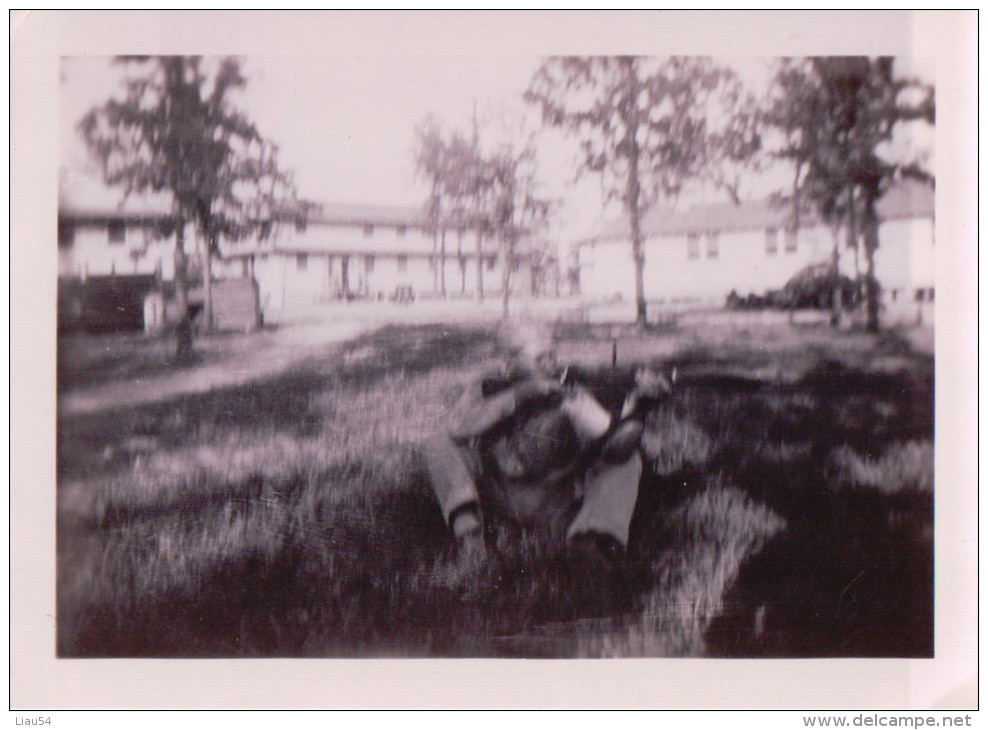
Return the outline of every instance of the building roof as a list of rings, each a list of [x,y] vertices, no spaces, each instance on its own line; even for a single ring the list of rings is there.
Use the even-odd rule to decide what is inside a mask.
[[[421,227],[427,225],[426,216],[421,208],[407,206],[391,206],[339,203],[324,203],[308,217],[308,224],[377,225]]]
[[[784,226],[789,214],[787,207],[766,199],[741,203],[723,202],[695,205],[680,212],[667,208],[650,211],[642,219],[642,231],[645,237],[673,236],[697,233],[775,228]],[[928,217],[934,214],[934,191],[930,186],[911,181],[895,186],[879,200],[877,208],[881,221],[915,217]],[[579,243],[603,240],[626,239],[630,238],[630,227],[626,217],[605,223],[598,234]]]
[[[79,220],[103,220],[112,218],[141,219],[159,218],[170,214],[171,206],[167,196],[145,196],[133,195],[123,200],[122,191],[102,189],[92,189],[86,186],[60,186],[59,195],[59,217]],[[340,203],[323,203],[308,216],[308,224],[363,226],[367,225],[425,227],[427,223],[423,210],[410,206],[406,207]]]
[[[440,252],[429,236],[414,236],[407,239],[398,239],[393,235],[375,236],[360,240],[349,240],[332,235],[322,235],[316,230],[314,235],[295,236],[290,230],[288,236],[281,237],[277,233],[264,241],[248,240],[233,244],[222,243],[222,249],[225,257],[232,258],[257,255],[292,255],[301,254],[324,255],[429,256],[438,256]],[[477,254],[476,239],[464,237],[461,250],[455,236],[447,236],[445,255],[448,260],[456,260],[460,249],[465,259],[475,259]],[[482,256],[495,256],[500,249],[496,241],[488,237],[482,241]],[[309,233],[314,232],[310,222]]]
[[[163,195],[142,195],[134,194],[125,198],[122,189],[110,189],[79,178],[70,179],[63,179],[59,187],[58,210],[59,217],[64,219],[101,221],[108,219],[121,218],[129,220],[144,220],[159,219],[170,214],[171,208],[169,196]]]
[[[929,185],[914,181],[907,181],[889,190],[879,201],[877,207],[880,220],[891,220],[916,217],[933,217],[935,210],[935,198],[934,189]]]

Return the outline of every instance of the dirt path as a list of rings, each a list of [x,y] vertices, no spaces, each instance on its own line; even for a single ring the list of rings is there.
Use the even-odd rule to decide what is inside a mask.
[[[157,375],[107,383],[73,390],[59,397],[59,410],[64,415],[76,415],[114,408],[134,406],[168,399],[183,394],[207,392],[212,389],[240,385],[279,374],[305,358],[325,348],[327,344],[345,341],[370,327],[369,323],[339,322],[334,324],[317,326],[297,325],[245,335],[231,342],[220,357],[201,364]]]
[[[437,300],[420,302],[408,307],[395,306],[388,303],[368,302],[326,305],[282,314],[273,323],[275,327],[250,334],[221,336],[200,340],[198,346],[204,355],[203,362],[186,368],[73,388],[59,395],[58,406],[60,415],[74,415],[157,402],[185,394],[206,392],[212,389],[241,385],[282,373],[301,361],[325,352],[327,345],[344,342],[374,328],[390,324],[418,324],[430,322],[478,322],[496,320],[500,315],[500,301],[492,300],[480,304],[470,301],[457,301],[455,305]]]

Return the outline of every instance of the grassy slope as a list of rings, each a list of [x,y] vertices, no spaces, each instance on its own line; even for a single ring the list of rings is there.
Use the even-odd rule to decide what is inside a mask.
[[[866,655],[922,656],[932,652],[932,363],[912,357],[897,341],[807,331],[795,341],[724,334],[704,342],[674,334],[620,349],[636,360],[660,359],[696,376],[716,372],[808,374],[792,384],[696,379],[651,416],[644,444],[647,463],[628,570],[605,579],[588,567],[574,566],[530,538],[506,544],[498,558],[465,574],[450,565],[445,528],[429,489],[417,445],[439,426],[461,387],[483,369],[493,350],[489,331],[420,325],[387,329],[356,339],[271,380],[139,407],[59,419],[58,559],[59,651],[62,656],[278,656],[423,655],[467,656]],[[571,350],[588,352],[601,330],[560,331]],[[122,373],[134,344],[115,340]]]

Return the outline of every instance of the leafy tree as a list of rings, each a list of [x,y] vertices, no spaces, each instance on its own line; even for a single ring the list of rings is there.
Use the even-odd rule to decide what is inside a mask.
[[[235,243],[252,235],[261,238],[271,235],[272,224],[282,220],[304,221],[312,205],[298,200],[291,176],[278,165],[276,145],[264,138],[250,119],[232,105],[231,96],[247,84],[239,59],[190,56],[118,57],[116,61],[138,71],[125,77],[123,99],[112,98],[87,113],[79,126],[86,144],[101,165],[103,178],[108,185],[123,188],[124,198],[134,193],[153,193],[169,195],[176,234],[176,285],[181,312],[187,312],[186,267],[184,236],[186,222],[194,225],[204,243],[205,328],[212,327],[211,264],[222,238]],[[179,356],[188,356],[192,340],[180,333],[188,328],[187,314],[180,329]]]
[[[893,58],[841,57],[819,57],[781,61],[775,77],[776,94],[765,115],[766,121],[783,131],[785,141],[778,154],[794,163],[793,201],[796,210],[810,205],[832,229],[845,228],[847,245],[857,253],[860,238],[866,258],[864,285],[868,330],[878,330],[880,292],[874,268],[874,255],[879,246],[877,202],[897,182],[908,177],[933,183],[933,176],[918,159],[895,160],[889,155],[895,134],[901,123],[917,120],[934,123],[935,109],[933,87],[895,76]],[[836,281],[839,239],[835,233],[833,272]],[[839,299],[834,296],[835,324],[838,318]]]
[[[512,275],[519,260],[519,243],[524,238],[530,238],[545,225],[551,206],[550,201],[540,196],[536,175],[536,159],[534,145],[530,142],[520,149],[510,145],[505,145],[486,161],[488,198],[490,204],[486,212],[487,228],[493,231],[501,246],[503,267],[502,272],[502,317],[508,318]]]
[[[577,175],[586,172],[601,174],[606,200],[620,200],[628,216],[636,278],[636,321],[643,326],[647,320],[644,287],[644,238],[641,228],[641,217],[662,198],[675,198],[689,181],[707,180],[725,187],[737,198],[738,177],[727,172],[737,169],[759,149],[755,101],[745,91],[736,75],[705,58],[685,57],[655,58],[625,56],[617,57],[556,57],[545,60],[534,76],[524,97],[540,109],[543,123],[558,128],[579,139],[582,155]]]
[[[449,201],[449,217],[456,227],[460,238],[464,230],[472,229],[476,237],[476,299],[481,302],[484,297],[484,262],[483,245],[485,239],[494,235],[488,213],[491,185],[489,167],[481,149],[477,117],[475,112],[470,137],[458,130],[454,130],[449,141],[445,176],[447,183],[446,187]],[[461,271],[465,279],[465,261],[461,261]]]
[[[449,229],[456,230],[459,240],[458,254],[465,287],[465,263],[462,252],[462,233],[469,228],[477,232],[478,280],[478,299],[483,297],[482,276],[482,237],[484,233],[480,225],[483,196],[482,187],[486,184],[482,157],[475,140],[471,140],[458,130],[444,131],[439,120],[429,114],[416,126],[414,155],[417,173],[429,183],[430,191],[425,206],[426,215],[434,240],[434,248],[438,253],[436,291],[446,297],[446,237]]]
[[[446,181],[447,145],[440,123],[434,116],[430,115],[423,119],[415,129],[415,149],[414,153],[417,173],[428,181],[430,190],[425,209],[429,230],[433,237],[434,252],[438,247],[437,242],[441,231],[443,244],[440,259],[439,277],[436,282],[436,289],[445,297],[445,240],[446,234],[443,208]]]
[[[483,299],[483,260],[482,242],[485,237],[498,240],[504,263],[502,275],[503,314],[507,317],[511,275],[518,256],[518,244],[522,237],[544,224],[549,210],[549,202],[539,197],[536,179],[536,159],[534,142],[531,136],[520,149],[516,144],[505,142],[488,151],[483,148],[477,123],[470,138],[458,129],[445,133],[436,119],[429,115],[416,128],[415,158],[418,173],[429,182],[430,191],[425,208],[439,251],[438,290],[445,296],[446,230],[452,227],[460,236],[464,230],[473,229],[477,236],[477,297]],[[461,273],[465,271],[461,258]]]

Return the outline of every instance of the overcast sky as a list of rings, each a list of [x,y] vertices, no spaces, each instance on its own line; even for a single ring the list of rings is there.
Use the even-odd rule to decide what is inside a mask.
[[[413,157],[414,127],[426,114],[433,113],[447,126],[468,130],[475,105],[481,118],[495,108],[510,116],[531,115],[533,128],[539,127],[533,110],[520,100],[540,60],[537,55],[457,56],[424,53],[415,56],[365,55],[248,56],[243,60],[249,86],[234,102],[256,121],[263,134],[280,145],[282,165],[294,171],[301,195],[313,200],[391,205],[421,205],[427,192],[424,182],[415,178]],[[117,201],[93,184],[94,173],[75,126],[88,109],[120,91],[120,69],[104,57],[76,57],[62,59],[60,131],[60,158],[66,181],[80,202]],[[588,176],[578,187],[572,183],[577,146],[554,131],[541,134],[539,146],[540,172],[547,195],[562,201],[559,234],[566,239],[589,233],[605,217],[612,217],[620,211],[602,209],[599,180]],[[768,79],[768,60],[726,60],[760,93]],[[782,183],[770,175],[750,188],[762,194]]]

